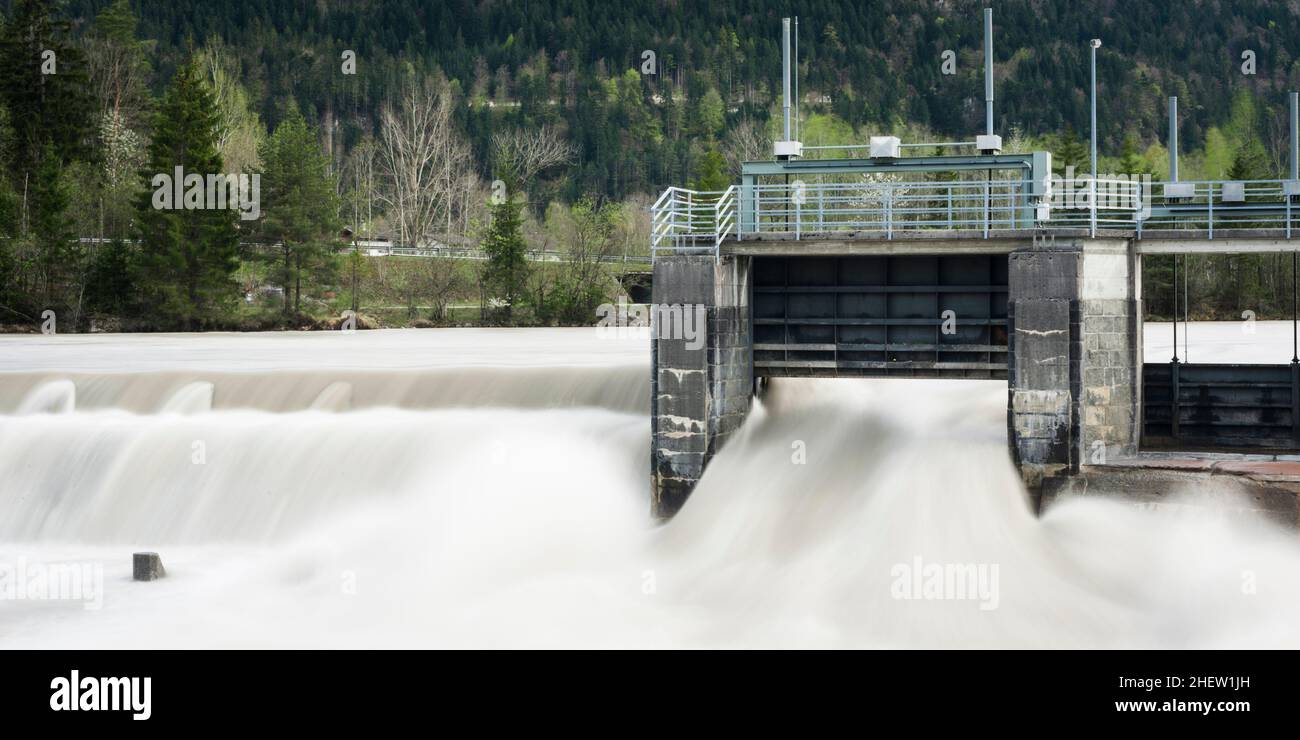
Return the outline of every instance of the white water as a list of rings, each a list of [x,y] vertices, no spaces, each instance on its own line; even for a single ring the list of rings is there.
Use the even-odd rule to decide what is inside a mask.
[[[592,330],[422,331],[328,334],[0,338],[0,487],[0,563],[102,563],[104,606],[0,600],[0,647],[711,646],[1120,646],[1299,646],[1300,550],[1295,535],[1232,517],[1144,513],[1111,502],[1069,502],[1036,520],[1005,450],[1005,383],[978,381],[780,381],[712,465],[684,511],[668,525],[657,528],[648,517],[648,352],[644,340],[597,340]],[[996,609],[972,600],[894,599],[894,567],[919,557],[926,563],[970,563],[999,568]],[[154,584],[130,581],[130,553],[158,549],[170,575]]]

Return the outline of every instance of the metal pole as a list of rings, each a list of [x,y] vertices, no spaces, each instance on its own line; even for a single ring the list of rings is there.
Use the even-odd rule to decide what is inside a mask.
[[[1178,99],[1175,95],[1169,98],[1169,148],[1170,182],[1178,182],[1179,177],[1178,168]]]
[[[1300,93],[1290,92],[1290,137],[1291,141],[1290,154],[1290,180],[1300,180]]]
[[[1184,345],[1183,362],[1190,362],[1189,345],[1189,339],[1190,329],[1189,325],[1190,317],[1190,309],[1188,285],[1190,277],[1190,269],[1188,265],[1190,255],[1184,255],[1184,298],[1183,305],[1184,327],[1183,338],[1184,336]]]
[[[783,95],[784,141],[791,141],[792,130],[791,123],[791,18],[783,18]]]
[[[792,72],[794,91],[795,92],[793,104],[794,110],[794,136],[795,140],[799,139],[800,118],[799,111],[799,86],[798,63],[798,17],[796,16],[794,20],[794,36],[793,43],[794,47],[793,56],[793,68]]]
[[[1097,177],[1097,92],[1096,69],[1096,55],[1097,49],[1100,45],[1100,40],[1094,39],[1090,45],[1091,49],[1090,56],[1091,90],[1091,173],[1094,184]]]
[[[993,135],[994,131],[994,115],[993,110],[994,98],[993,79],[994,75],[993,68],[993,37],[992,8],[985,8],[984,12],[985,52],[985,108],[986,134]]]

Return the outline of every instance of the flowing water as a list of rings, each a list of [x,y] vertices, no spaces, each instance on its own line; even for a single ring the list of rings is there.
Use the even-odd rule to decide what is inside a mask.
[[[987,381],[778,381],[712,465],[680,516],[660,527],[649,516],[648,342],[644,337],[598,338],[594,330],[411,330],[317,334],[0,337],[0,574],[50,573],[60,566],[96,568],[103,587],[79,600],[0,599],[0,647],[359,647],[368,646],[797,647],[1300,646],[1300,547],[1295,534],[1234,516],[1145,512],[1105,501],[1071,501],[1036,519],[1006,451],[1006,384]],[[159,551],[169,577],[149,584],[131,581],[131,552]],[[940,573],[978,573],[979,593],[956,591],[930,577]]]

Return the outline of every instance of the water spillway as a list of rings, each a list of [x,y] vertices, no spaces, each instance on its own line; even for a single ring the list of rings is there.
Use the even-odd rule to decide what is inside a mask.
[[[648,360],[644,338],[599,339],[591,329],[463,334],[437,331],[279,337],[201,336],[147,349],[158,338],[3,338],[0,419],[0,563],[98,562],[104,569],[103,606],[0,601],[0,647],[319,646],[920,647],[1297,646],[1300,591],[1293,578],[1300,556],[1293,534],[1228,515],[1146,513],[1104,501],[1071,501],[1036,519],[1006,447],[1006,384],[1001,381],[778,379],[710,467],[679,516],[661,526],[648,514]],[[147,585],[130,582],[131,552],[160,550],[169,577]],[[959,594],[936,587],[969,575],[973,590]],[[132,363],[104,356],[139,341]],[[34,393],[75,403],[24,403]]]

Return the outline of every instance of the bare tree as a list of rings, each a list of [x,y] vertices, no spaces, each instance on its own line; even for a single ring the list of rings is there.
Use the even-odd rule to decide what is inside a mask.
[[[568,142],[551,126],[545,125],[536,129],[516,129],[492,135],[492,145],[498,173],[510,187],[522,187],[538,175],[551,168],[571,162],[576,154],[576,148]]]
[[[770,159],[772,154],[772,140],[761,124],[752,119],[746,119],[726,134],[723,145],[724,155],[733,174],[739,174],[742,162]]]
[[[421,259],[419,264],[413,270],[413,277],[417,294],[428,298],[431,303],[430,319],[436,323],[443,323],[448,318],[448,309],[452,301],[459,293],[467,288],[469,284],[457,261],[450,258],[433,257]]]
[[[440,222],[451,233],[458,206],[464,205],[456,196],[467,173],[472,171],[472,151],[454,126],[452,97],[444,81],[412,78],[405,87],[398,106],[386,105],[381,114],[380,167],[388,182],[380,197],[388,206],[400,244],[417,245],[428,239]]]

